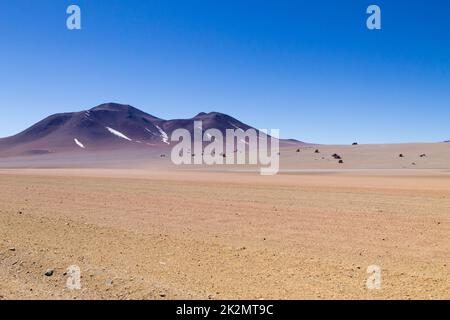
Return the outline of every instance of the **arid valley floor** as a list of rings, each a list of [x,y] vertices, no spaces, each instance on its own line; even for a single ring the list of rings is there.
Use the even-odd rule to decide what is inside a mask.
[[[0,172],[0,299],[261,299],[450,299],[450,170],[339,170],[327,172],[292,172],[266,178],[252,173],[169,171],[136,169],[7,169]],[[82,290],[67,290],[65,272],[69,265],[79,265],[82,273]],[[382,269],[382,286],[380,290],[368,290],[365,285],[368,265],[379,265]],[[49,269],[55,269],[52,277],[43,275]]]

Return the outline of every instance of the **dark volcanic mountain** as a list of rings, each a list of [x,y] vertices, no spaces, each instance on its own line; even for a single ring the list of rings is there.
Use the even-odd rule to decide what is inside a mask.
[[[50,116],[15,136],[0,139],[0,156],[4,157],[69,152],[81,152],[107,150],[154,148],[168,147],[170,143],[170,137],[173,131],[180,128],[184,128],[193,133],[195,120],[203,120],[203,131],[214,127],[224,133],[226,129],[234,129],[239,128],[245,130],[252,128],[230,116],[215,112],[199,114],[193,118],[189,119],[164,120],[146,113],[131,106],[112,103],[100,105],[87,111],[57,114]],[[290,144],[300,144],[301,142],[285,140],[281,143]]]

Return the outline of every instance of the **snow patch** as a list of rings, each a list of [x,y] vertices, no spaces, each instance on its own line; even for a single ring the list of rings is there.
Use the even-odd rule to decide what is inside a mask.
[[[131,139],[122,133],[109,127],[106,127],[107,130],[114,135],[120,138],[130,141],[132,141]]]
[[[85,147],[78,139],[74,138],[74,142],[81,148],[85,149]]]
[[[241,142],[247,145],[249,144],[246,140],[242,139],[240,139],[240,143]]]
[[[233,123],[230,123],[231,125],[237,129],[241,129],[240,127]],[[243,130],[244,129],[242,129],[242,130]]]
[[[85,119],[89,119],[90,117],[90,111],[85,111],[84,116]]]
[[[157,135],[156,134],[147,128],[145,128],[146,131],[153,135]]]
[[[161,136],[162,141],[167,144],[170,144],[169,139],[167,133],[163,130],[157,125],[155,125],[155,126],[158,130]]]

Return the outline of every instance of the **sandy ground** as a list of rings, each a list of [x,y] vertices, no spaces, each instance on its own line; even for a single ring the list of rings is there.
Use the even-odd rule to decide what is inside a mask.
[[[148,170],[90,169],[20,170],[0,170],[0,299],[191,299],[386,299],[450,299],[450,172],[446,170],[359,170],[286,172],[272,177],[264,177],[250,173],[195,172],[179,171],[170,173]],[[82,270],[81,290],[67,290],[65,270],[71,265],[78,265]],[[366,289],[367,269],[371,264],[382,268],[382,285],[380,290]],[[49,277],[43,274],[49,269],[54,269],[54,274]]]
[[[280,167],[284,170],[296,170],[300,169],[317,170],[340,170],[345,169],[349,170],[386,169],[450,169],[450,143],[412,143],[408,144],[394,144],[350,145],[305,145],[293,147],[284,147],[280,149]],[[99,152],[81,149],[76,152],[33,156],[14,157],[10,158],[0,157],[0,168],[109,168],[122,169],[126,168],[157,169],[163,167],[175,170],[179,169],[170,162],[171,146],[163,149],[156,149],[149,147],[148,149],[136,150],[115,150]],[[222,171],[223,169],[236,170],[240,166],[220,166],[212,169]],[[251,169],[255,171],[257,167],[245,165],[240,168],[246,170]],[[333,158],[334,153],[342,158],[343,163],[340,164],[338,160]],[[228,153],[226,157],[234,157],[235,153]],[[201,171],[211,169],[200,166]]]

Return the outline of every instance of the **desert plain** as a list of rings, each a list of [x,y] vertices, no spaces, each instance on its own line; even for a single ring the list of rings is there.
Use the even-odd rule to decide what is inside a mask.
[[[431,144],[383,147],[353,146],[345,147],[321,146],[319,155],[310,147],[299,150],[282,150],[282,170],[276,176],[260,176],[256,171],[239,169],[174,167],[166,165],[121,167],[116,164],[103,167],[98,165],[44,168],[5,168],[0,171],[0,299],[450,299],[450,169],[444,165],[449,157],[450,144]],[[81,290],[67,289],[67,268],[73,264],[81,269]],[[381,288],[371,290],[365,285],[368,278],[367,268],[373,265],[381,267]],[[335,151],[346,159],[341,165],[329,158]],[[399,160],[398,152],[406,155]],[[425,151],[426,157],[418,156]]]

